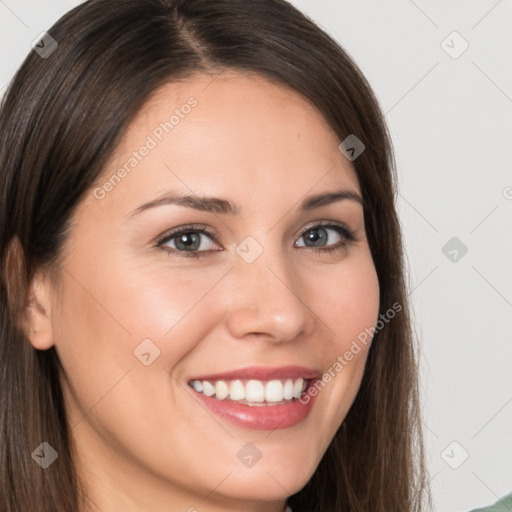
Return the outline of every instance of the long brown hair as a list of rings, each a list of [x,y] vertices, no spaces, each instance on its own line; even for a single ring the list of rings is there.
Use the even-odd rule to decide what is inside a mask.
[[[383,115],[366,79],[343,49],[319,27],[284,0],[89,0],[66,14],[47,32],[59,45],[45,58],[32,50],[15,75],[3,99],[0,114],[0,366],[0,509],[4,512],[76,512],[81,504],[81,488],[74,463],[72,442],[59,381],[59,359],[54,347],[46,351],[34,350],[17,321],[26,304],[27,286],[37,269],[50,268],[58,275],[59,260],[76,206],[91,189],[130,122],[149,96],[165,83],[182,80],[198,72],[219,73],[225,68],[254,73],[295,90],[318,108],[341,141],[353,133],[367,146],[364,152],[353,162],[366,204],[364,214],[367,236],[380,284],[380,314],[400,303],[402,311],[374,335],[360,389],[351,409],[308,484],[288,500],[295,512],[392,512],[421,511],[430,501],[425,465],[419,405],[417,355],[408,311],[401,234],[395,206],[396,178],[392,148]],[[45,470],[35,463],[30,454],[44,441],[55,449],[59,458]]]

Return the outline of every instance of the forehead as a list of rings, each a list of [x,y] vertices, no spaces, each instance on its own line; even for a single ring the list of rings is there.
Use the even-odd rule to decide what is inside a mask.
[[[257,197],[259,190],[269,200],[274,192],[276,199],[290,193],[297,199],[316,186],[349,185],[354,190],[359,190],[357,176],[352,166],[338,150],[339,141],[333,130],[313,105],[293,90],[255,75],[247,75],[230,72],[215,76],[200,74],[183,81],[168,83],[160,87],[148,100],[131,122],[107,165],[104,180],[123,167],[128,175],[114,192],[118,197],[123,194],[147,197],[170,187],[184,191],[199,193],[227,192],[233,195],[244,195],[239,199],[243,204],[248,192]]]

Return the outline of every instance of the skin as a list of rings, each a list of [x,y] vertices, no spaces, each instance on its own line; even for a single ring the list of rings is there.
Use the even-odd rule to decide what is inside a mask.
[[[353,166],[338,149],[340,141],[319,113],[295,92],[257,77],[229,72],[215,78],[205,75],[161,87],[134,119],[106,167],[100,186],[122,166],[161,122],[193,96],[199,103],[120,183],[98,200],[91,189],[74,215],[58,288],[42,271],[32,280],[28,315],[31,325],[30,342],[41,351],[55,345],[64,369],[61,378],[81,477],[93,502],[103,511],[224,511],[283,512],[287,497],[300,490],[309,480],[353,402],[361,382],[369,345],[363,348],[319,393],[309,417],[295,426],[270,432],[240,428],[206,411],[187,385],[189,377],[251,366],[301,365],[324,372],[345,352],[361,331],[375,324],[378,314],[379,284],[366,238],[362,206],[354,200],[343,200],[300,214],[297,207],[305,197],[342,188],[361,194]],[[128,218],[132,210],[170,190],[226,198],[238,204],[241,215],[214,214],[172,204],[150,209]],[[158,248],[156,242],[173,228],[191,223],[204,224],[217,235],[218,243],[201,234],[201,250],[212,251],[200,260],[177,255],[176,240]],[[319,221],[344,223],[357,239],[332,252],[316,252],[306,245],[304,234]],[[160,355],[147,367],[132,352],[147,337],[160,349]],[[250,264],[234,250],[247,236],[252,236],[264,251]],[[236,453],[249,441],[263,454],[251,469],[241,463]],[[337,246],[343,237],[327,227],[325,246]]]

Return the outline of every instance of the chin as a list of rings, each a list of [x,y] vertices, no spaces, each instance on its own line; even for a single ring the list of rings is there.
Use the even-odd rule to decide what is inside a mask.
[[[286,498],[298,492],[305,486],[312,476],[318,465],[311,466],[307,465],[302,467],[295,462],[284,461],[280,464],[261,466],[261,468],[257,469],[258,464],[249,469],[237,469],[233,471],[219,490],[224,494],[232,496],[234,498],[242,500],[277,500]]]

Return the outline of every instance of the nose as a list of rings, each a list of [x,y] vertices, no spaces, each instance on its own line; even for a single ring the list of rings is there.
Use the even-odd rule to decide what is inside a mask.
[[[315,316],[311,308],[307,303],[307,287],[282,251],[277,250],[271,251],[267,249],[252,264],[237,256],[235,266],[229,274],[229,281],[225,283],[225,291],[229,297],[227,311],[227,326],[232,336],[239,338],[255,335],[265,337],[274,342],[279,343],[293,340],[310,332],[314,328]]]

